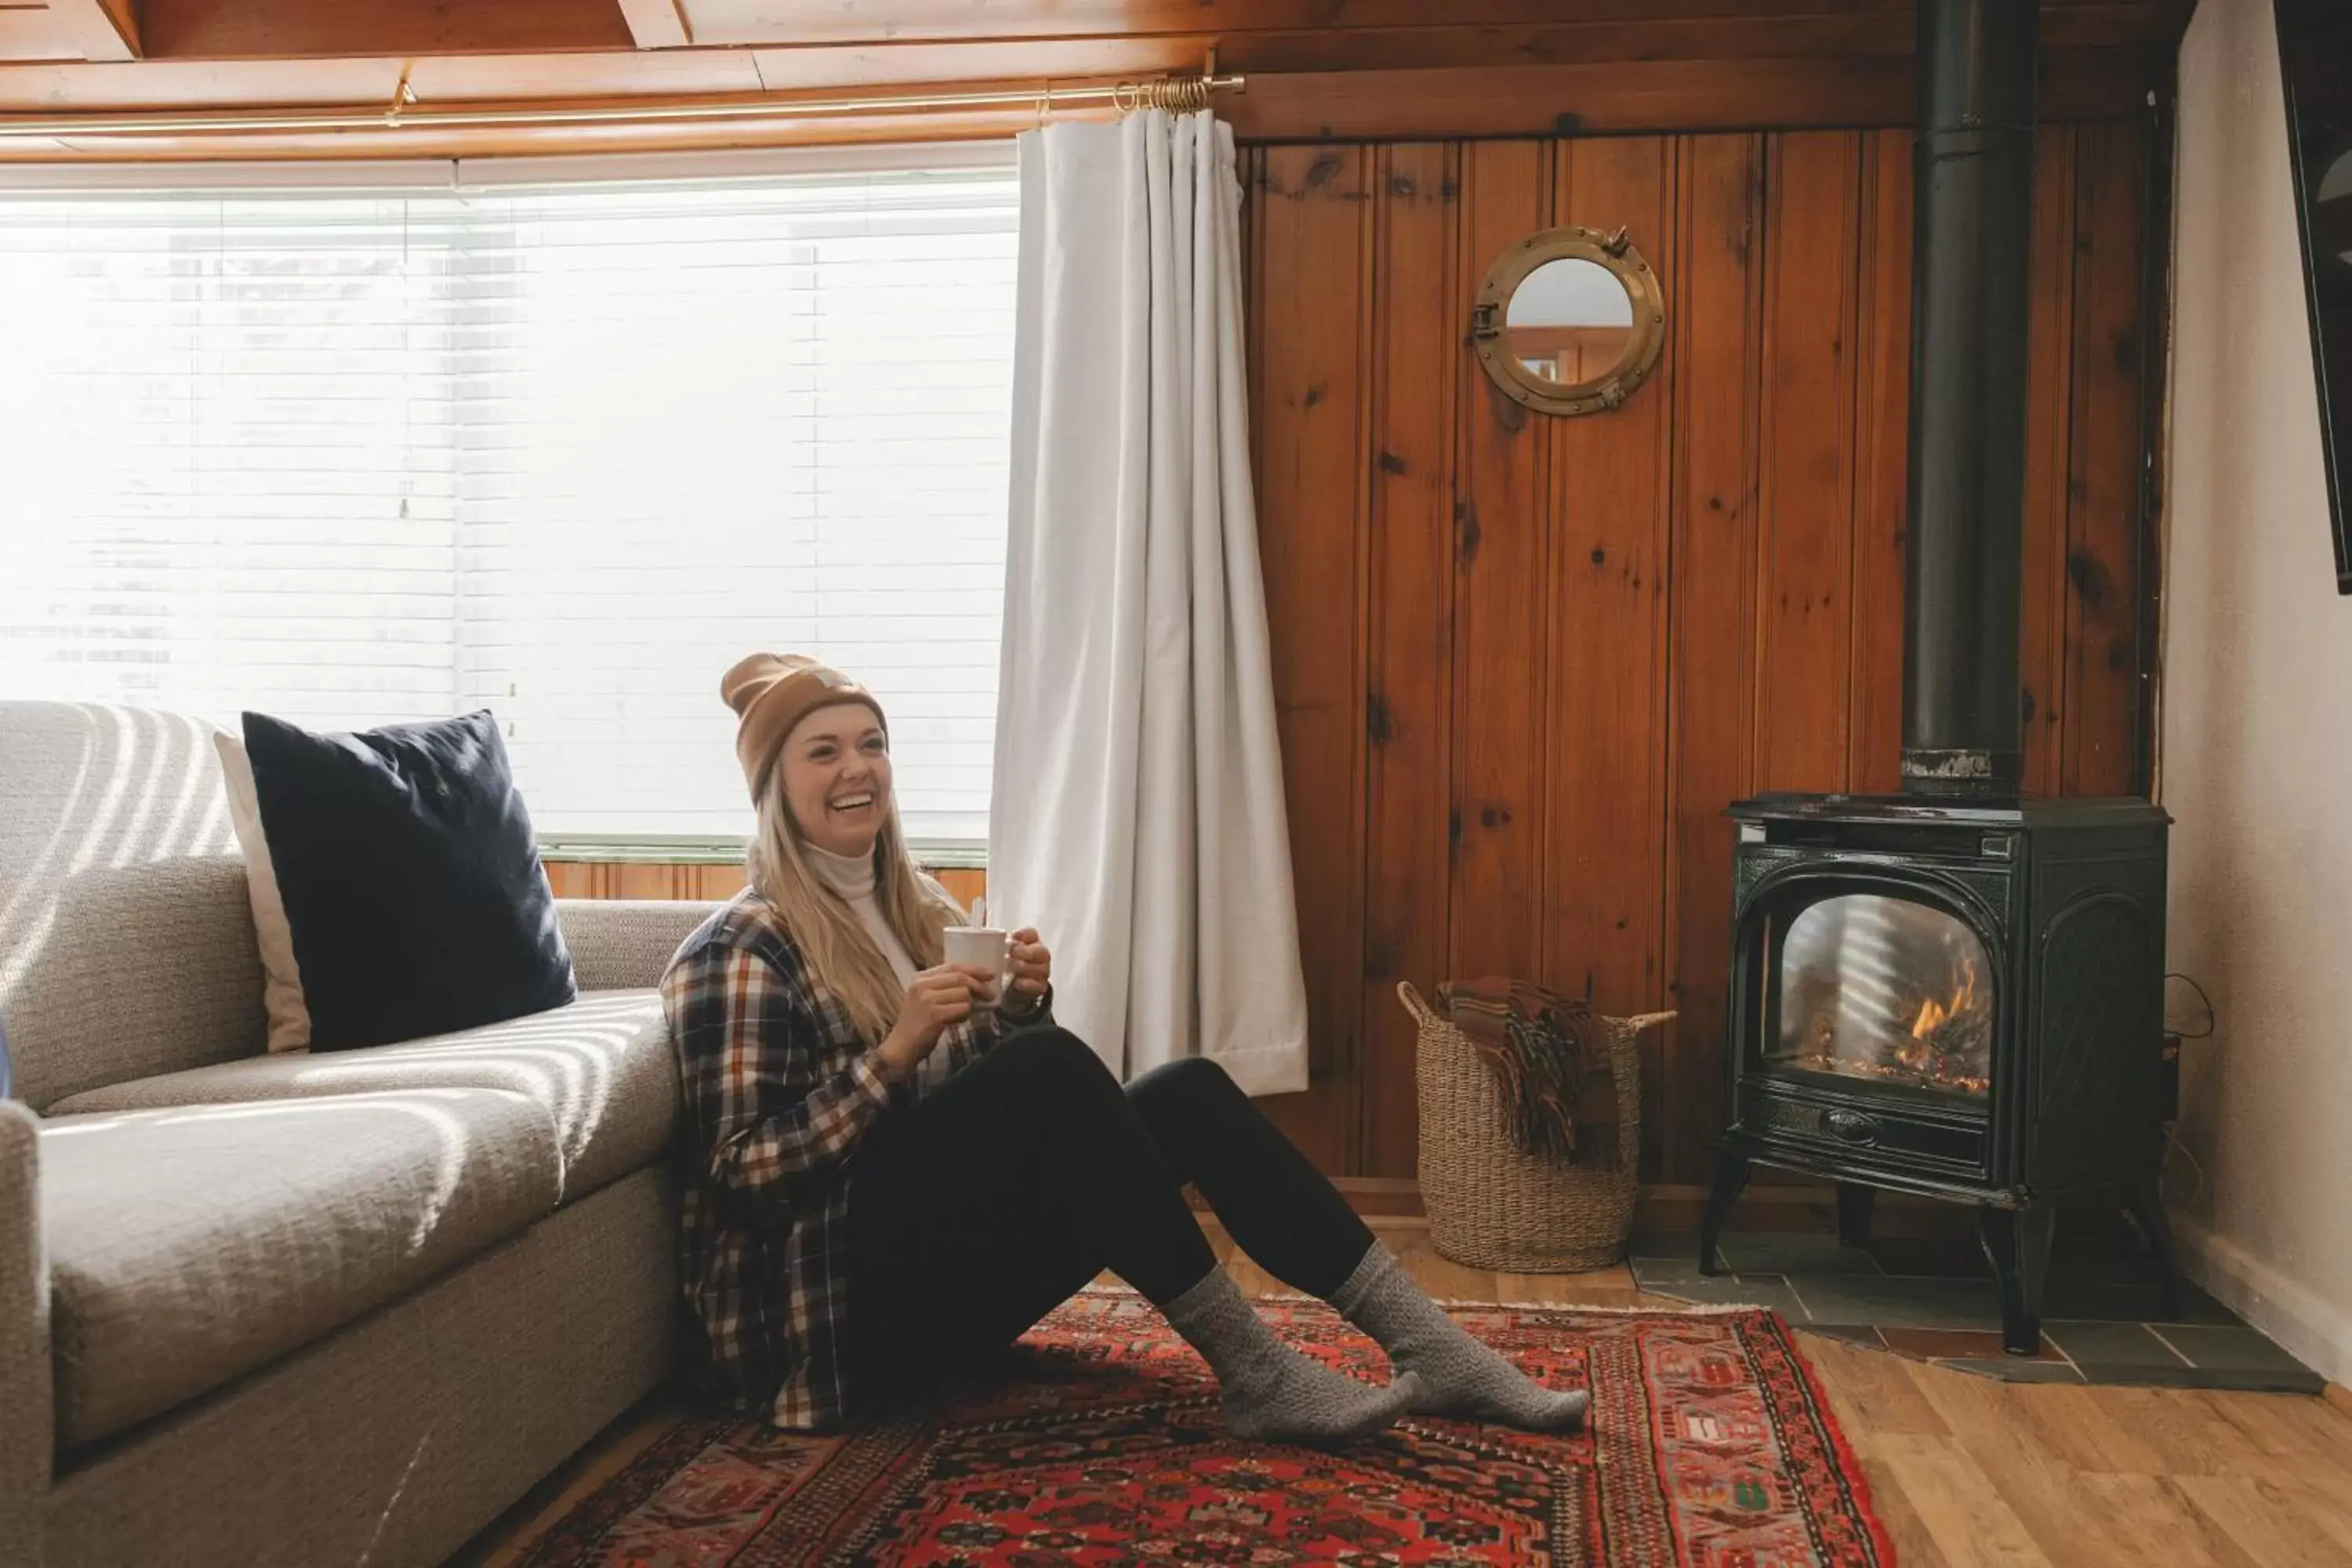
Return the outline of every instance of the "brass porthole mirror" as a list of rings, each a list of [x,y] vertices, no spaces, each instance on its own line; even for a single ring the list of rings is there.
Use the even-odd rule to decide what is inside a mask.
[[[1574,225],[1538,232],[1512,247],[1492,265],[1473,305],[1472,344],[1487,374],[1511,398],[1541,413],[1570,416],[1617,409],[1652,371],[1664,345],[1664,304],[1658,279],[1621,226],[1612,233]]]

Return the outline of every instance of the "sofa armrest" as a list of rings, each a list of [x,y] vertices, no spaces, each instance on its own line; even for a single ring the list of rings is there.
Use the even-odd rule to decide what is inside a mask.
[[[37,1117],[19,1101],[0,1100],[0,1543],[9,1543],[5,1561],[37,1565],[43,1559],[41,1541],[52,1472],[55,1443],[48,1273],[39,1223]]]
[[[654,987],[680,943],[721,905],[709,901],[578,900],[555,900],[561,927],[582,991]]]

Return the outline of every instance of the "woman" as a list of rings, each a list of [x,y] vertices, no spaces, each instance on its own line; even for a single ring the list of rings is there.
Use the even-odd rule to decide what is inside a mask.
[[[681,1228],[682,1274],[714,1393],[792,1429],[823,1429],[993,1355],[1107,1267],[1147,1297],[1214,1370],[1228,1427],[1244,1437],[1333,1444],[1376,1433],[1408,1410],[1558,1430],[1580,1420],[1586,1396],[1543,1390],[1464,1331],[1429,1300],[1333,1188],[1213,1062],[1178,1060],[1122,1087],[1084,1042],[1050,1023],[1051,954],[1034,930],[1014,933],[1006,996],[994,998],[990,971],[942,964],[942,931],[958,910],[910,861],[895,811],[886,715],[871,692],[812,659],[756,653],[726,673],[720,692],[739,718],[738,752],[758,814],[749,889],[683,943],[661,983],[688,1104],[690,1149]],[[1251,1258],[1292,1286],[1327,1299],[1388,1351],[1397,1374],[1384,1388],[1358,1382],[1283,1345],[1222,1271],[1181,1194],[1194,1183]]]

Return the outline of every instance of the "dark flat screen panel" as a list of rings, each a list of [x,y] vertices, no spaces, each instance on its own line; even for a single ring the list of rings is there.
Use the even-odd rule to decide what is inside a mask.
[[[2348,465],[2352,465],[2352,6],[2344,0],[2275,0],[2300,232],[2303,241],[2339,593],[2352,594],[2352,517],[2347,517]]]

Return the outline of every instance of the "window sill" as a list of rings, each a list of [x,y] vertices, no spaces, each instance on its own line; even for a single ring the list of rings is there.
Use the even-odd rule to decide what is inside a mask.
[[[627,864],[698,865],[740,865],[748,847],[743,838],[721,837],[552,834],[540,836],[541,860]],[[915,839],[908,845],[918,864],[927,869],[986,869],[988,849],[983,840]]]

